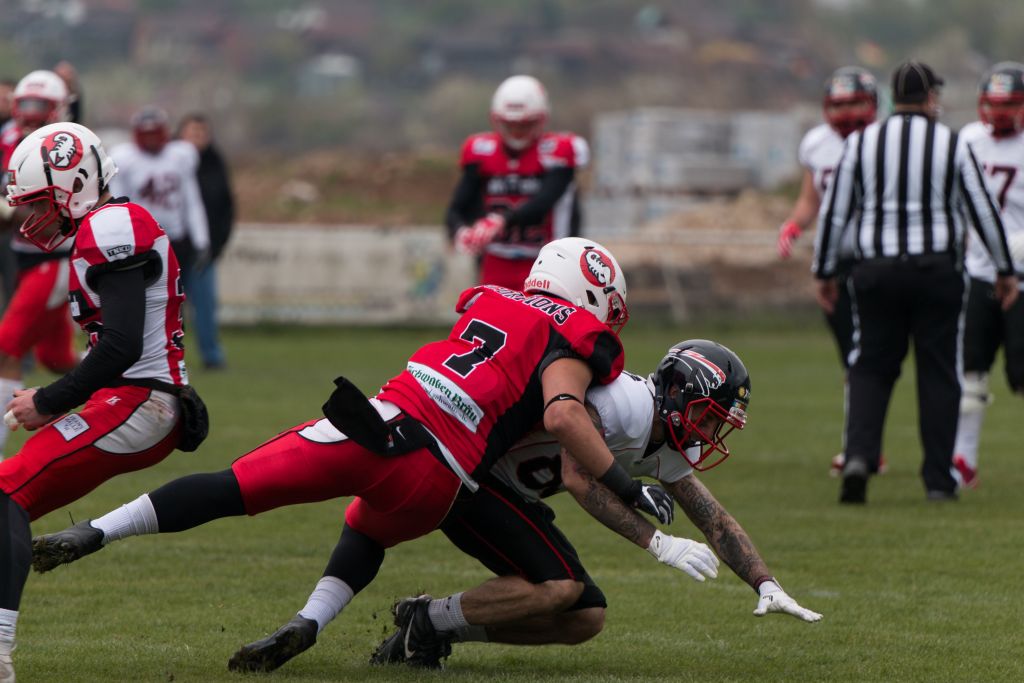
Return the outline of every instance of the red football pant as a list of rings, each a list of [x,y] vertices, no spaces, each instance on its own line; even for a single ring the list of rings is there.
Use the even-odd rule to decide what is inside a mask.
[[[33,347],[39,363],[55,372],[66,372],[75,366],[76,360],[73,348],[73,333],[67,298],[69,263],[67,259],[47,261],[21,272],[14,293],[0,322],[0,353],[17,358],[24,357]]]
[[[69,414],[45,426],[29,439],[15,456],[0,462],[0,488],[29,513],[30,519],[34,520],[57,508],[77,500],[107,480],[117,475],[145,468],[162,461],[177,445],[180,429],[177,412],[151,397],[152,390],[143,387],[126,386],[102,389],[93,394],[78,413]]]
[[[522,291],[526,279],[535,260],[529,259],[509,259],[485,253],[482,260],[480,272],[480,285],[495,285],[518,291]]]
[[[246,511],[250,516],[285,505],[314,502],[353,495],[360,496],[347,507],[345,519],[348,525],[386,547],[425,535],[437,527],[449,511],[461,484],[459,478],[424,448],[400,456],[384,457],[363,448],[350,439],[326,440],[316,429],[317,423],[328,423],[323,419],[310,421],[287,430],[235,461],[232,469],[238,481]]]

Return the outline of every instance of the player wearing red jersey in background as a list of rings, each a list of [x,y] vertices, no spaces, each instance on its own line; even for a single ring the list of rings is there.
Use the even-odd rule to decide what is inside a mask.
[[[871,73],[861,67],[847,66],[836,70],[826,82],[823,103],[824,123],[812,128],[802,139],[798,152],[798,161],[804,169],[800,193],[791,213],[780,228],[777,245],[780,258],[789,259],[794,241],[817,219],[821,202],[843,150],[846,138],[852,133],[862,129],[876,119],[878,100],[876,79]],[[845,286],[839,289],[840,294],[833,311],[826,314],[826,320],[836,342],[844,372],[849,369],[849,355],[853,347],[853,325],[851,303],[849,293]],[[847,238],[840,248],[841,278],[848,270],[853,258],[853,231],[849,231]],[[842,470],[844,460],[841,452],[832,458],[830,474],[837,477]],[[886,470],[884,455],[879,466],[879,474]]]
[[[284,505],[357,495],[345,513],[346,527],[339,544],[336,588],[345,604],[377,575],[386,548],[430,532],[444,519],[461,489],[468,493],[479,489],[478,481],[510,446],[540,422],[578,455],[581,465],[628,503],[655,515],[667,493],[630,478],[595,431],[582,401],[590,384],[612,382],[622,370],[623,352],[617,336],[609,327],[626,322],[625,281],[616,260],[599,244],[574,237],[548,244],[537,259],[524,292],[493,286],[472,287],[461,295],[456,310],[463,314],[446,339],[425,345],[412,355],[404,371],[392,379],[370,400],[343,378],[324,407],[325,418],[315,419],[285,431],[234,462],[230,470],[181,478],[97,519],[34,540],[34,566],[42,572],[101,549],[106,543],[133,535],[181,531],[224,516],[255,514]]]
[[[541,83],[533,77],[518,74],[505,80],[494,94],[491,109],[492,132],[472,134],[463,144],[460,161],[462,176],[455,190],[446,214],[446,223],[457,250],[481,257],[480,282],[519,290],[542,246],[553,240],[579,234],[580,218],[577,194],[577,171],[588,164],[589,150],[585,139],[568,132],[544,132],[549,112],[547,95]]]
[[[968,242],[965,264],[970,280],[964,323],[962,395],[953,463],[959,486],[973,488],[977,483],[978,453],[983,418],[991,398],[989,391],[989,376],[999,347],[1003,346],[1006,381],[1015,394],[1024,394],[1024,301],[1021,297],[1007,310],[1003,311],[993,293],[996,279],[995,265],[980,240],[972,238]],[[982,165],[992,193],[997,200],[1012,258],[1018,273],[1024,272],[1024,64],[1004,61],[994,66],[981,83],[978,102],[979,121],[968,124],[959,133],[969,143],[978,161]]]
[[[107,187],[116,170],[97,136],[84,126],[60,122],[39,129],[18,145],[11,158],[7,194],[11,204],[32,210],[19,232],[47,252],[75,239],[71,255],[70,296],[74,318],[88,334],[91,351],[74,370],[44,388],[20,390],[6,406],[5,422],[40,431],[29,439],[16,456],[0,463],[0,680],[14,680],[11,661],[20,597],[31,562],[29,522],[82,496],[115,475],[144,468],[163,460],[175,447],[194,448],[196,434],[179,426],[179,415],[191,413],[184,405],[202,409],[187,386],[180,320],[181,295],[178,266],[167,237],[146,210],[123,199],[112,199]],[[79,405],[82,410],[55,419]]]
[[[33,349],[40,364],[55,372],[68,372],[76,362],[73,346],[73,333],[67,298],[69,270],[67,255],[72,248],[69,240],[48,253],[17,234],[12,237],[11,246],[16,262],[16,287],[0,322],[0,406],[5,405],[17,391],[23,388],[22,373],[22,358]],[[68,90],[63,79],[53,71],[39,70],[26,75],[15,88],[13,118],[0,134],[0,168],[6,169],[16,146],[28,135],[44,125],[65,120],[67,113]],[[9,432],[6,426],[0,426],[0,460]],[[13,220],[20,220],[21,216],[15,215]]]

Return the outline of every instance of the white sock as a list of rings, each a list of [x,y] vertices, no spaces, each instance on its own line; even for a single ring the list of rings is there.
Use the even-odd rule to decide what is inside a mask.
[[[24,384],[22,380],[18,379],[0,378],[0,412],[6,412],[6,407],[13,398],[14,391],[24,389]],[[3,457],[3,451],[10,432],[6,425],[0,426],[0,461]]]
[[[138,498],[90,522],[91,526],[100,530],[104,533],[103,544],[107,545],[111,542],[131,536],[158,533],[158,523],[155,511],[147,493]]]
[[[977,469],[978,463],[978,448],[984,415],[984,409],[972,411],[961,411],[959,419],[954,453],[962,455],[972,469]]]
[[[4,654],[9,655],[15,647],[15,634],[17,618],[19,614],[17,610],[0,609],[0,654]]]
[[[347,606],[354,596],[354,591],[343,581],[335,577],[327,576],[320,579],[304,607],[298,612],[299,616],[317,621],[318,626],[318,634]]]
[[[439,631],[455,631],[470,625],[463,616],[461,605],[462,592],[444,598],[432,600],[428,606],[428,613],[433,626]]]

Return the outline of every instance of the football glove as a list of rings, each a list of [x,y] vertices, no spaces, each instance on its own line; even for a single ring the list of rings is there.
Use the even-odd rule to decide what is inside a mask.
[[[655,485],[642,484],[640,493],[634,501],[634,506],[639,510],[656,518],[662,524],[671,524],[674,518],[674,502],[672,498],[661,486]]]
[[[756,616],[763,616],[769,613],[783,613],[788,614],[808,622],[816,622],[822,619],[822,615],[802,607],[781,588],[778,583],[773,580],[763,582],[758,586],[759,600],[756,609],[752,612]]]
[[[785,259],[789,258],[792,252],[792,248],[795,241],[802,234],[802,230],[798,224],[794,221],[787,221],[780,227],[777,242],[777,249],[780,258]]]
[[[457,251],[476,256],[480,255],[488,244],[494,240],[501,233],[505,226],[505,218],[499,214],[491,213],[475,222],[472,226],[464,226],[459,228],[455,235],[455,246]]]
[[[656,530],[647,551],[661,562],[685,572],[695,580],[703,582],[706,578],[716,578],[719,560],[707,545],[696,541],[664,534]]]

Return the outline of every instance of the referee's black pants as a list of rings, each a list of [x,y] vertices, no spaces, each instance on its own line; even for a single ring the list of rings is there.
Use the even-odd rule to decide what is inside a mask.
[[[891,395],[912,337],[914,342],[920,435],[924,456],[921,474],[927,491],[954,492],[956,484],[950,470],[956,436],[961,388],[958,369],[965,287],[965,278],[948,255],[866,261],[856,264],[849,281],[854,309],[854,350],[848,376],[848,411],[846,429],[846,455],[848,459],[863,459],[874,473],[879,465],[884,424]]]

